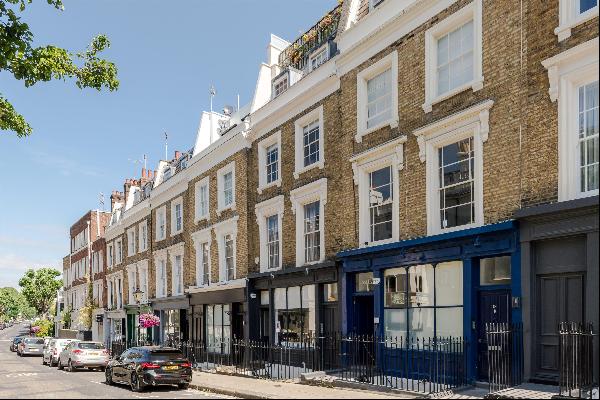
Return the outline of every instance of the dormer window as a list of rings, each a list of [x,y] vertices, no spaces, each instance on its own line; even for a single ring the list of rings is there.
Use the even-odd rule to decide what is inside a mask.
[[[164,174],[163,181],[165,181],[172,177],[173,173],[173,171],[171,167],[169,166],[165,168]]]
[[[309,65],[311,71],[314,70],[326,62],[329,58],[329,49],[327,45],[326,44],[323,48],[317,51],[313,54],[310,57],[310,61]]]
[[[377,7],[381,4],[382,4],[384,0],[369,0],[369,9],[372,10]]]
[[[289,85],[289,81],[288,74],[286,73],[279,78],[274,81],[273,84],[273,98],[277,97],[288,89]]]

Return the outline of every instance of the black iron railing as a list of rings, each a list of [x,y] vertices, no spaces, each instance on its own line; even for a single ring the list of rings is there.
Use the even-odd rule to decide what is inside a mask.
[[[594,371],[594,341],[597,336],[593,331],[593,327],[591,323],[584,324],[578,323],[568,323],[564,322],[559,324],[559,393],[561,396],[581,398],[592,398],[593,392],[598,393],[598,382],[595,378]]]
[[[299,70],[305,70],[308,64],[310,54],[334,37],[337,31],[338,26],[341,14],[341,9],[342,5],[340,4],[328,13],[318,22],[297,39],[289,46],[280,53],[279,58],[279,64],[282,69],[289,67],[295,68]]]
[[[517,386],[523,383],[524,370],[523,337],[523,328],[521,323],[487,323],[485,327],[486,331],[487,347],[488,372],[489,388],[490,393]]]
[[[226,341],[186,341],[164,343],[170,347],[178,347],[195,367],[204,370],[212,370],[251,377],[278,380],[299,379],[303,373],[325,371],[341,380],[352,382],[425,393],[437,393],[467,385],[467,342],[462,338],[409,338],[382,336],[366,336],[329,334],[319,336],[307,335],[295,341],[288,341],[277,344],[236,338]],[[111,354],[116,357],[129,347],[130,343],[114,342]]]

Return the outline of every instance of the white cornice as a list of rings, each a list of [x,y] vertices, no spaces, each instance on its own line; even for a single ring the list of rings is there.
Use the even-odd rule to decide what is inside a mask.
[[[199,244],[200,243],[208,242],[210,243],[212,238],[211,231],[212,231],[212,227],[208,227],[201,230],[191,233],[191,237],[195,245]]]
[[[292,211],[295,215],[298,207],[309,202],[318,200],[322,202],[323,206],[327,201],[327,178],[322,178],[295,189],[290,192],[290,198],[292,205]]]
[[[255,205],[255,214],[257,219],[257,223],[260,218],[263,218],[268,215],[279,214],[283,217],[284,211],[284,195],[280,195],[264,201]]]
[[[444,10],[456,2],[457,0],[396,0],[392,1],[385,1],[372,12],[353,26],[339,35],[336,39],[340,53],[336,61],[339,77],[344,75],[378,53],[389,47],[395,42]]]
[[[392,140],[353,156],[349,160],[352,164],[354,182],[357,186],[359,183],[359,174],[358,170],[360,165],[363,163],[369,163],[374,162],[377,160],[386,159],[391,156],[393,157],[398,170],[402,170],[404,167],[404,153],[403,148],[404,144],[407,140],[407,135],[403,135],[393,140]]]
[[[480,130],[479,132],[482,142],[487,142],[489,131],[489,111],[494,104],[494,100],[486,100],[462,111],[456,113],[437,121],[415,130],[413,134],[417,139],[419,147],[419,155],[421,162],[425,162],[426,158],[426,150],[425,142],[450,131],[476,123],[480,124]]]
[[[334,57],[314,71],[299,81],[282,94],[254,112],[251,117],[252,123],[252,132],[249,136],[249,140],[253,141],[261,137],[294,117],[336,91],[340,88],[340,82],[336,72],[335,57]]]

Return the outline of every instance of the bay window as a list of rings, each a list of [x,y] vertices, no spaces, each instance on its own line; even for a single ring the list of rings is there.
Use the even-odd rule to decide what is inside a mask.
[[[268,268],[271,269],[279,267],[279,240],[280,242],[279,233],[279,215],[273,215],[268,217],[266,223],[267,231],[267,240]]]

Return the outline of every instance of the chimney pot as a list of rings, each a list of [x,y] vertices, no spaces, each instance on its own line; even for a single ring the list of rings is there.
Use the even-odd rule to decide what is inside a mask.
[[[175,158],[176,160],[180,158],[181,154],[181,152],[179,151],[175,151]]]

